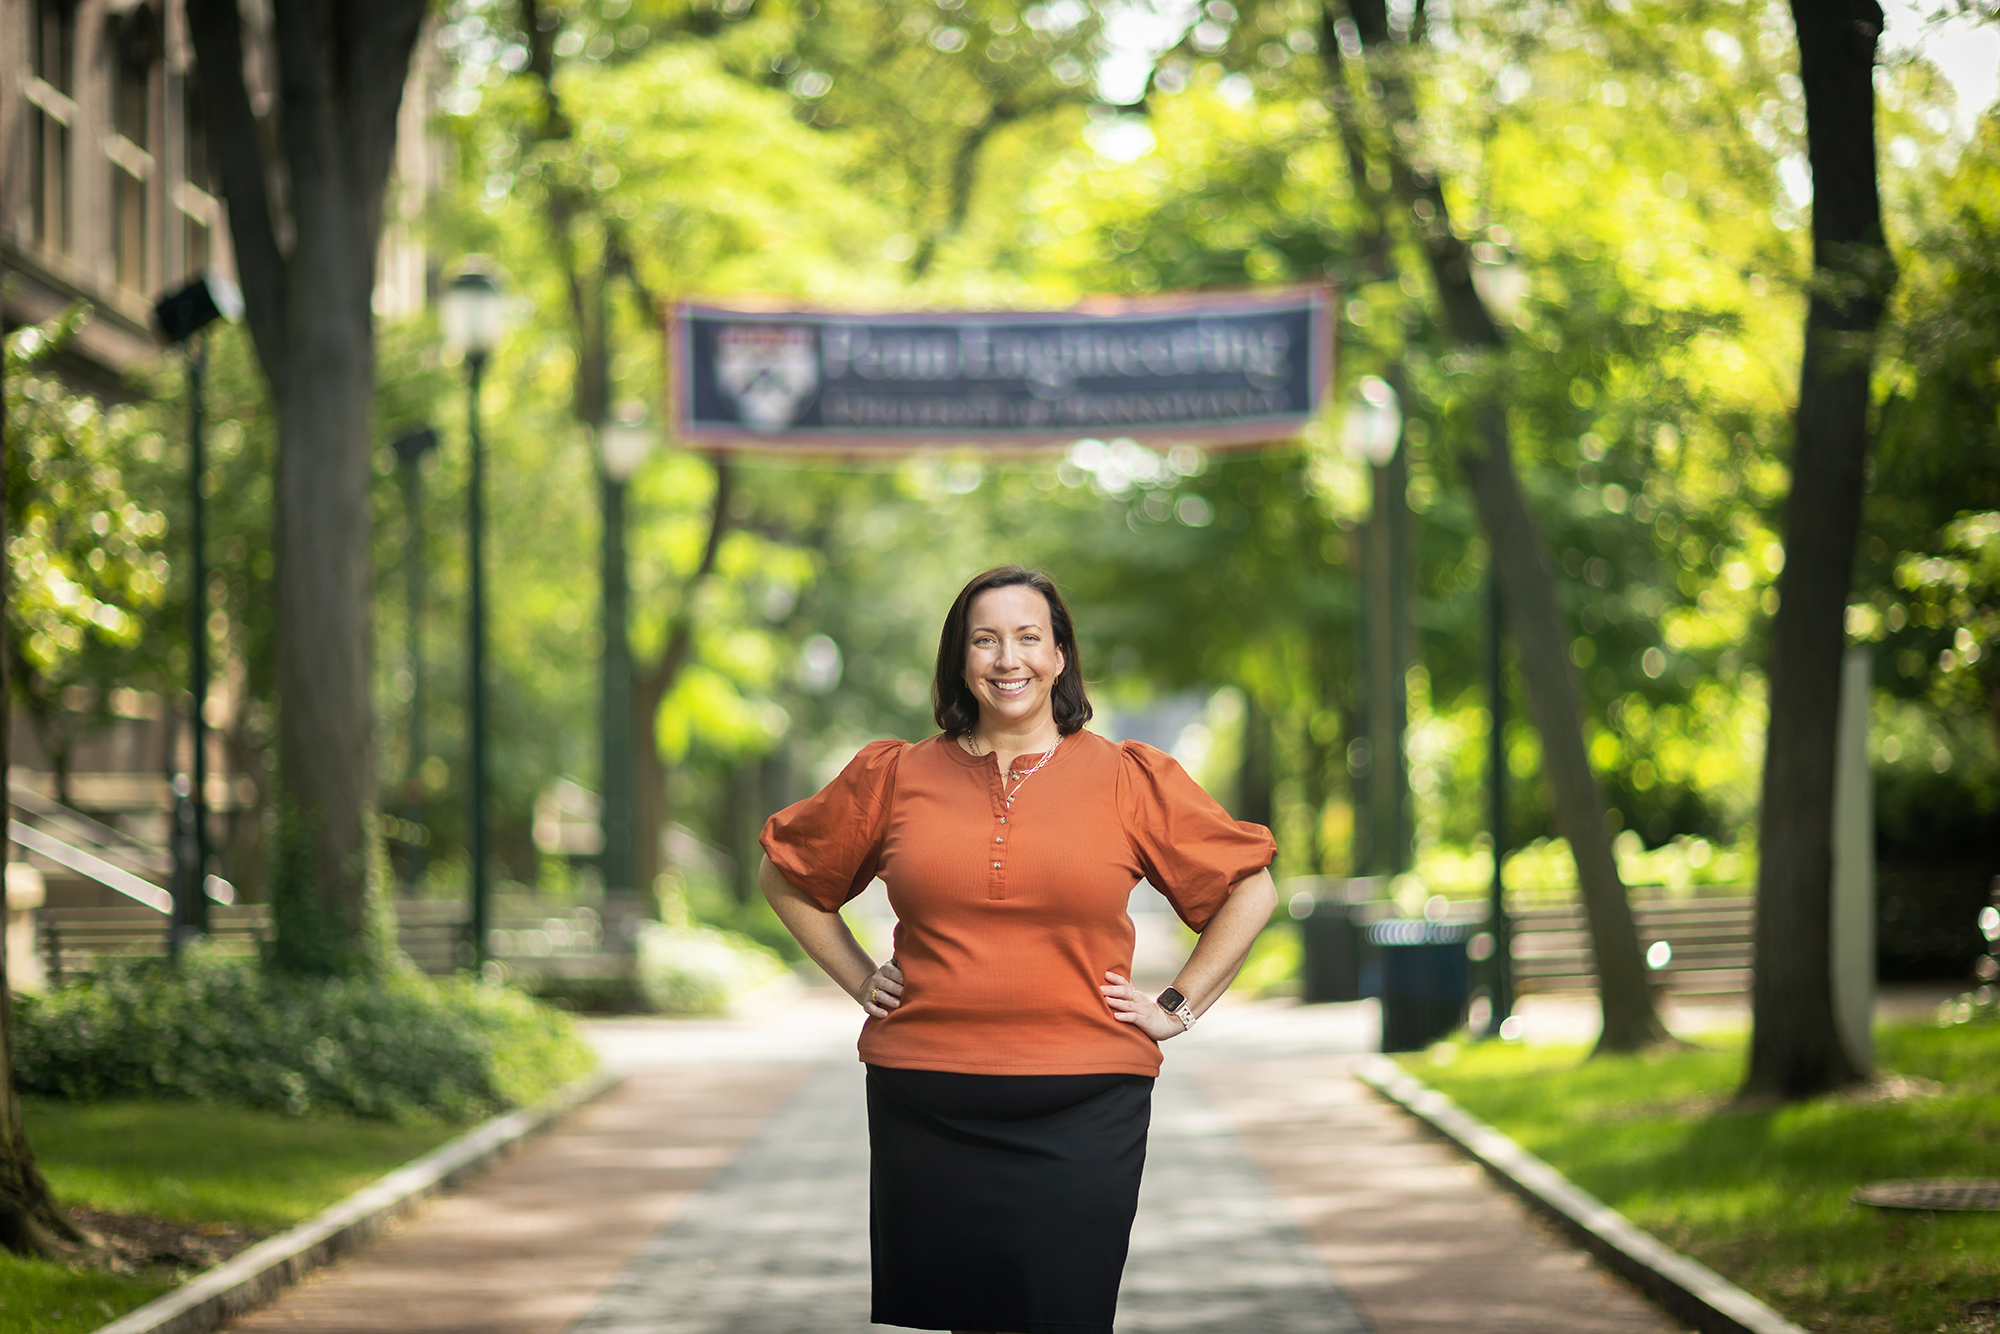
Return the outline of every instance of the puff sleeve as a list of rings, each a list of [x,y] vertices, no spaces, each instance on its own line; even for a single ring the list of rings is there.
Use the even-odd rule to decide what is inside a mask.
[[[1118,807],[1130,845],[1146,879],[1167,897],[1182,920],[1193,930],[1200,932],[1228,898],[1234,884],[1272,864],[1276,842],[1266,827],[1238,821],[1200,787],[1172,757],[1141,742],[1122,742],[1117,784]]]
[[[834,911],[864,890],[876,874],[900,757],[907,742],[883,739],[864,746],[833,781],[815,795],[775,813],[766,823],[758,840],[771,862],[784,878],[827,911]]]

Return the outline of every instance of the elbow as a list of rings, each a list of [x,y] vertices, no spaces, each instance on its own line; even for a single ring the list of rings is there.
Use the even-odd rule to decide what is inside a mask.
[[[1259,871],[1239,886],[1238,893],[1248,893],[1261,916],[1267,918],[1275,912],[1279,905],[1279,899],[1274,880],[1268,868]]]
[[[765,899],[775,909],[780,906],[781,900],[791,896],[793,888],[776,869],[766,855],[761,859],[757,876],[758,885]]]

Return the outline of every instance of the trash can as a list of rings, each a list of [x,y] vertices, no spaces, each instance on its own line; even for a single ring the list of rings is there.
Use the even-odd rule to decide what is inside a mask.
[[[1379,900],[1385,883],[1377,877],[1347,878],[1311,876],[1287,879],[1279,889],[1298,928],[1302,959],[1301,996],[1305,1003],[1352,1002],[1374,994],[1370,986],[1371,954],[1364,935],[1369,924],[1385,915],[1389,905]]]
[[[1392,919],[1367,928],[1366,935],[1380,968],[1381,1046],[1382,1052],[1419,1051],[1456,1030],[1464,1021],[1470,994],[1470,969],[1466,945],[1478,924],[1434,922],[1420,919]]]
[[[1316,896],[1298,918],[1302,952],[1302,1000],[1307,1004],[1356,1001],[1362,998],[1361,971],[1364,946],[1364,928],[1356,904]]]

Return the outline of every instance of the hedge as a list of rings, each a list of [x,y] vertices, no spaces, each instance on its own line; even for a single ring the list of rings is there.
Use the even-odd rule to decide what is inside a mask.
[[[147,959],[118,963],[87,981],[20,1002],[16,1018],[16,1080],[21,1091],[77,1101],[166,1096],[239,1103],[297,1114],[330,1110],[396,1120],[472,1120],[538,1100],[593,1068],[596,1057],[569,1017],[512,989],[463,979],[431,979],[404,969],[362,979],[309,979],[272,974],[253,961],[223,957],[195,948],[176,963]]]

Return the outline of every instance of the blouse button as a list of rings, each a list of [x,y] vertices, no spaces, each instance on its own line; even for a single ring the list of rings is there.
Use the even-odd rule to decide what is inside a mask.
[[[998,860],[992,863],[992,869],[1001,869],[1001,864]]]
[[[1004,838],[996,836],[994,840],[995,844],[1000,844],[1004,842]]]
[[[1007,823],[1007,817],[1003,815],[1004,816],[999,817],[998,822],[1002,824]]]

